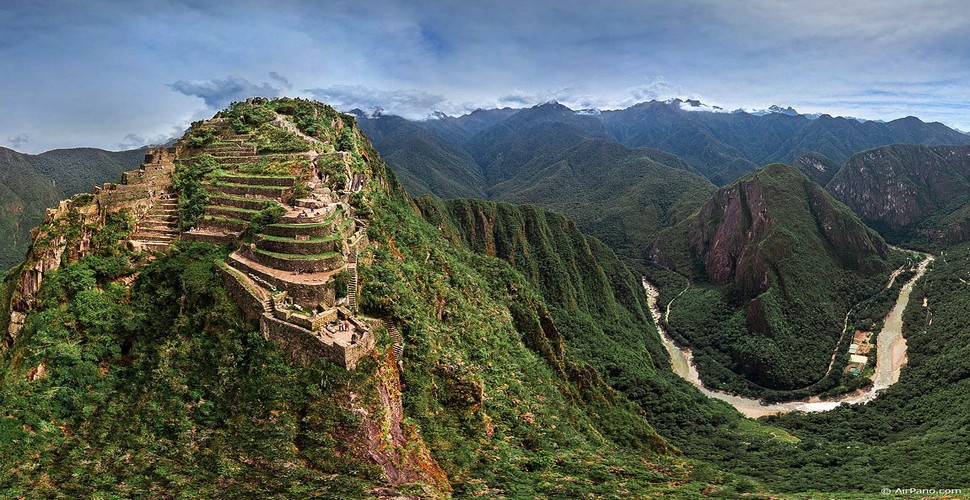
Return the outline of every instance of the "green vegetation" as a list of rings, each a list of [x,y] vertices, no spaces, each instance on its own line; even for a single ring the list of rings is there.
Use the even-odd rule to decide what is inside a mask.
[[[22,154],[6,148],[0,148],[0,231],[4,236],[0,241],[0,270],[4,271],[20,263],[30,242],[30,230],[43,222],[46,209],[56,207],[59,201],[107,182],[120,182],[123,172],[136,169],[144,157],[144,149],[115,152],[86,148],[53,150],[37,155]]]
[[[762,478],[775,491],[831,491],[876,493],[880,488],[965,488],[970,484],[970,439],[966,427],[966,416],[970,411],[969,389],[970,331],[966,322],[966,312],[970,306],[970,287],[964,281],[970,277],[970,246],[964,244],[947,250],[933,264],[912,292],[904,321],[908,360],[898,382],[868,404],[841,407],[830,412],[804,415],[795,414],[771,418],[771,424],[783,427],[800,439],[799,445],[785,450],[755,447],[734,451],[724,460],[736,460],[744,464],[745,473]],[[922,307],[925,297],[928,307]]]
[[[712,463],[718,469],[754,478],[759,488],[788,495],[797,492],[825,492],[805,495],[812,498],[875,498],[882,487],[966,487],[970,482],[970,464],[960,451],[968,449],[968,437],[961,427],[966,381],[968,330],[961,319],[970,298],[970,288],[959,279],[970,281],[970,246],[946,254],[947,267],[938,262],[912,294],[904,328],[909,345],[910,361],[900,381],[874,402],[819,414],[795,414],[771,418],[767,424],[744,419],[720,401],[707,399],[671,373],[657,335],[646,318],[631,326],[621,323],[604,336],[596,332],[624,314],[614,311],[588,324],[556,321],[570,353],[596,367],[606,382],[640,404],[654,427],[689,457]],[[576,304],[559,315],[580,318],[612,302],[610,292],[589,285],[592,277],[604,271],[616,294],[620,283],[631,290],[639,284],[610,253],[590,240],[564,238],[559,229],[569,225],[561,217],[525,207],[470,200],[441,201],[423,197],[417,201],[425,218],[442,229],[442,234],[482,253],[497,255],[510,262],[551,298],[550,304]],[[875,317],[881,318],[907,276],[901,275],[892,291],[881,292],[849,319],[851,324],[870,325]],[[921,298],[929,289],[934,291],[929,300],[933,328],[926,330],[927,316]],[[672,273],[665,286],[676,296],[685,283]],[[584,247],[594,252],[592,262],[583,259]],[[632,294],[630,299],[643,304],[643,297]],[[616,307],[636,311],[617,300]]]
[[[219,168],[218,162],[211,155],[202,155],[195,158],[190,162],[184,163],[177,166],[173,179],[173,188],[179,193],[178,204],[179,221],[183,229],[188,229],[195,226],[199,218],[204,212],[205,206],[209,204],[209,194],[203,184],[203,180],[216,173]]]
[[[217,135],[215,128],[212,124],[204,121],[192,122],[190,129],[183,138],[185,146],[195,148],[203,147],[212,143],[215,139]]]
[[[286,209],[278,204],[275,203],[257,212],[251,217],[247,231],[247,234],[251,236],[261,232],[268,225],[277,223],[286,212]]]
[[[346,297],[348,292],[348,288],[351,278],[350,272],[345,269],[337,273],[331,277],[335,292],[335,296],[338,298]]]
[[[706,383],[721,390],[774,400],[800,398],[833,388],[841,377],[833,366],[832,377],[825,377],[832,354],[839,343],[846,315],[853,306],[879,293],[890,271],[903,262],[888,263],[889,251],[882,239],[864,225],[848,210],[794,168],[775,163],[719,191],[697,214],[663,233],[644,255],[690,279],[692,285],[678,297],[667,322],[669,334],[682,344],[693,347],[696,363]],[[666,302],[685,288],[664,291]],[[653,269],[651,276],[665,273]]]
[[[969,146],[925,146],[909,144],[896,144],[858,153],[849,158],[827,186],[830,192],[858,213],[863,220],[890,240],[911,248],[939,250],[948,245],[970,239],[970,167],[965,160],[970,150]]]
[[[270,122],[275,118],[275,114],[270,109],[253,103],[242,101],[244,102],[235,102],[231,104],[229,109],[221,113],[225,118],[231,119],[231,126],[236,134],[247,134],[259,127]]]
[[[267,124],[263,124],[254,131],[254,139],[257,145],[257,153],[280,153],[303,152],[310,150],[310,145],[306,142],[298,135],[285,129]]]
[[[305,183],[297,183],[293,188],[291,196],[293,200],[306,198],[312,191],[310,187]]]

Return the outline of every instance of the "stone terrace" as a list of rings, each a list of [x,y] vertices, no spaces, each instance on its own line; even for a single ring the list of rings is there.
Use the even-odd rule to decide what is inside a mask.
[[[260,154],[245,135],[235,134],[224,119],[214,124],[218,135],[212,145],[185,151],[184,163],[209,154],[219,163],[222,172],[202,183],[209,194],[209,202],[196,226],[183,235],[189,239],[233,246],[237,248],[220,267],[228,290],[246,314],[259,321],[263,335],[282,345],[296,362],[308,363],[317,358],[328,359],[350,369],[355,368],[359,359],[373,349],[374,341],[371,324],[356,318],[356,254],[366,243],[366,227],[353,217],[353,209],[348,203],[350,189],[336,192],[324,182],[310,183],[306,181],[325,178],[316,174],[315,153],[283,154]],[[293,171],[286,175],[270,169],[262,172],[252,167],[295,158],[307,160],[311,171]],[[253,220],[263,209],[282,206],[284,212],[279,221],[265,226],[254,235],[250,229]],[[355,289],[352,299],[335,297],[334,276],[344,272]],[[310,193],[301,199],[293,199],[298,187],[305,184]],[[363,186],[364,178],[347,173],[347,179],[355,179],[350,187]]]

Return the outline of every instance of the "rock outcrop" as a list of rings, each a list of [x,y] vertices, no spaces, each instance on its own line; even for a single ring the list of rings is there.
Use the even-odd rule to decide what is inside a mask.
[[[828,191],[858,214],[866,223],[890,237],[902,238],[916,231],[934,239],[953,240],[963,233],[958,227],[970,220],[957,212],[970,201],[970,146],[946,146],[892,145],[859,153],[851,157],[827,186]],[[933,217],[945,217],[956,213],[956,219],[919,227]]]

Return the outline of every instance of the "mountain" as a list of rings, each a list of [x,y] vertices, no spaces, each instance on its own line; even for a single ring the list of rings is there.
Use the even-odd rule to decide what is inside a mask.
[[[950,146],[892,145],[859,153],[848,159],[827,186],[830,193],[850,207],[868,224],[894,241],[917,241],[943,243],[952,243],[970,238],[970,146]]]
[[[0,268],[6,269],[20,262],[30,241],[29,230],[42,221],[46,209],[55,206],[59,200],[90,189],[105,182],[120,180],[122,172],[135,168],[141,161],[144,155],[144,149],[114,152],[85,148],[52,150],[38,155],[27,155],[5,148],[0,148],[0,228],[7,236],[0,241]]]
[[[517,113],[519,110],[506,107],[494,109],[478,109],[465,115],[454,117],[439,112],[434,118],[414,122],[419,126],[455,145],[461,145],[465,143],[477,134],[495,125]]]
[[[0,402],[6,414],[0,421],[0,485],[10,494],[30,497],[65,492],[80,496],[138,494],[216,496],[317,495],[332,498],[501,495],[524,498],[615,494],[697,496],[713,487],[730,495],[753,489],[751,482],[696,466],[658,434],[643,409],[654,394],[639,392],[638,401],[610,386],[592,363],[598,342],[623,344],[648,364],[625,361],[655,380],[664,380],[651,360],[660,350],[647,321],[637,280],[603,246],[588,239],[560,217],[522,208],[526,226],[501,225],[508,235],[535,228],[557,243],[556,253],[528,254],[537,267],[528,275],[504,259],[469,249],[500,234],[459,239],[459,224],[437,227],[427,222],[357,127],[354,118],[312,101],[285,99],[244,101],[194,126],[173,148],[152,148],[141,168],[125,175],[125,185],[69,199],[39,228],[21,272],[8,275],[2,287],[8,333],[0,358]],[[685,383],[654,382],[673,402],[700,398]],[[632,395],[644,386],[622,385],[618,370],[608,379]]]
[[[703,354],[694,357],[708,384],[755,395],[774,390],[789,391],[809,386],[826,377],[830,357],[840,338],[843,318],[852,305],[880,290],[881,274],[888,271],[889,248],[878,234],[864,226],[854,214],[795,168],[773,163],[720,190],[694,215],[660,234],[645,254],[656,265],[687,277],[691,283],[669,319],[671,333]]]
[[[609,134],[597,117],[588,115],[578,115],[567,107],[555,102],[550,102],[521,111],[470,138],[464,146],[483,171],[488,185],[492,186],[514,176],[522,164],[545,154],[555,153],[572,144],[578,137],[607,139]]]
[[[578,115],[559,103],[548,103],[522,111],[471,138],[467,145],[468,156],[454,150],[442,141],[415,127],[419,124],[394,117],[357,117],[362,129],[400,177],[411,195],[432,194],[445,198],[473,196],[517,203],[531,203],[561,212],[577,222],[583,230],[600,238],[627,256],[638,256],[642,248],[662,229],[689,215],[715,188],[689,165],[670,154],[648,148],[632,149],[605,138],[607,133],[595,116]]]
[[[970,145],[970,136],[938,123],[925,123],[913,116],[887,122],[861,120],[824,114],[804,115],[791,108],[775,106],[761,112],[738,111],[727,113],[694,100],[675,99],[668,101],[648,101],[620,110],[572,110],[554,101],[519,110],[507,108],[476,111],[459,117],[438,114],[436,118],[412,122],[435,137],[471,156],[486,179],[485,188],[512,176],[518,165],[565,146],[564,141],[579,137],[612,140],[633,148],[654,148],[676,155],[716,185],[722,186],[767,163],[780,162],[794,164],[801,156],[817,153],[839,164],[860,151],[896,143],[931,145]],[[441,144],[431,149],[425,144],[417,144],[409,161],[391,164],[400,167],[407,186],[417,193],[429,193],[452,198],[455,189],[446,185],[437,193],[432,186],[411,186],[408,177],[419,179],[426,174],[444,179],[457,174],[459,184],[474,170],[462,160],[463,169],[455,170],[455,152],[440,153]],[[539,149],[530,152],[522,144],[540,145]],[[427,143],[428,139],[415,136],[415,141]],[[412,168],[417,169],[415,175],[407,172]],[[363,117],[362,122],[377,116]]]
[[[398,172],[402,181],[412,195],[433,194],[446,198],[463,197],[484,197],[485,181],[480,169],[473,158],[461,148],[430,133],[416,123],[394,115],[365,116],[361,113],[355,113],[362,129],[388,164]]]
[[[668,227],[690,215],[715,188],[688,165],[671,155],[653,149],[631,149],[611,141],[576,137],[569,147],[533,159],[522,165],[513,177],[491,188],[493,199],[523,204],[536,204],[564,214],[576,221],[584,231],[599,238],[624,255],[635,256],[661,229]]]
[[[812,152],[801,156],[791,163],[791,166],[797,168],[808,177],[823,187],[827,185],[840,169],[841,165],[819,153]]]
[[[791,112],[772,112],[758,116],[743,112],[729,113],[701,113],[682,110],[679,105],[652,101],[621,110],[603,112],[600,116],[614,138],[624,144],[634,147],[654,147],[678,155],[718,185],[723,185],[764,164],[774,162],[791,163],[803,154],[817,152],[837,162],[842,162],[856,152],[893,143],[970,145],[967,136],[938,123],[925,123],[914,117],[908,117],[885,123],[871,121],[863,123],[854,119],[821,115],[814,119]]]

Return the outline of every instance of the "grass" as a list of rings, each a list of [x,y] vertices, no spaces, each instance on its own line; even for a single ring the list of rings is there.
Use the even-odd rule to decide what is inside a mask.
[[[268,241],[274,241],[301,244],[305,244],[325,242],[343,239],[341,235],[336,234],[325,237],[308,239],[306,240],[297,240],[293,238],[283,237],[261,234],[261,238]]]
[[[240,224],[247,225],[250,223],[244,220],[234,219],[222,217],[208,215],[204,215],[200,219],[222,222],[235,223]]]
[[[220,187],[235,187],[253,189],[265,189],[279,191],[283,191],[291,187],[289,186],[281,186],[259,185],[255,185],[216,181],[211,181],[202,184],[207,187],[211,186]]]
[[[254,178],[276,179],[287,180],[296,179],[296,176],[278,175],[263,175],[259,174],[239,173],[231,173],[219,176],[220,177],[231,177]]]
[[[300,254],[291,254],[279,253],[256,248],[255,247],[254,252],[264,254],[275,258],[291,260],[320,260],[329,259],[341,255],[339,252],[329,252],[321,254],[306,255]]]

